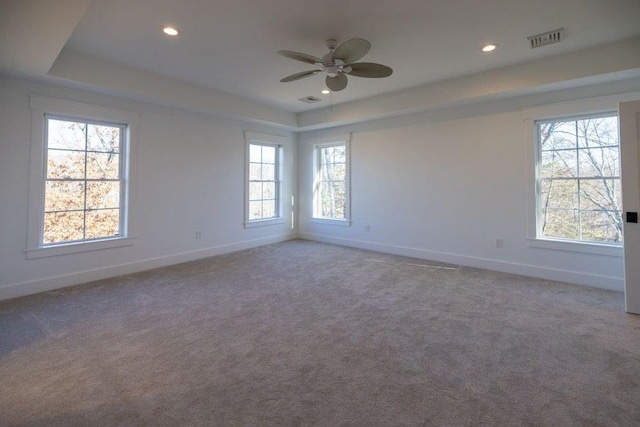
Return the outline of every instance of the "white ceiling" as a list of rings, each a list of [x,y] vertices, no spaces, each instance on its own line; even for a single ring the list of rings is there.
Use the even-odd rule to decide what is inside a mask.
[[[372,42],[372,49],[363,61],[384,63],[394,68],[394,75],[385,79],[350,78],[346,89],[333,95],[334,105],[533,60],[629,38],[640,34],[640,0],[406,0],[384,1],[358,0],[94,0],[65,45],[65,51],[72,51],[204,86],[293,112],[300,112],[328,106],[328,97],[319,93],[324,87],[324,78],[319,75],[289,83],[279,83],[281,77],[314,67],[276,55],[276,51],[282,49],[298,51],[318,56],[325,54],[324,40],[331,37],[342,41],[354,37],[362,37]],[[561,27],[566,28],[566,39],[562,43],[531,50],[525,37]],[[169,39],[161,34],[163,24],[175,24],[184,32],[178,39]],[[500,48],[492,54],[481,54],[480,47],[487,42],[497,42]],[[308,95],[324,98],[322,102],[308,105],[297,100]],[[593,61],[606,61],[605,57]]]

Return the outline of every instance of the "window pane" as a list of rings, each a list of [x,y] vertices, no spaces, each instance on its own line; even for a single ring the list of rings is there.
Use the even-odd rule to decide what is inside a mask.
[[[43,243],[48,244],[79,240],[83,240],[83,212],[62,212],[60,213],[45,213],[44,218],[44,226]]]
[[[347,201],[343,198],[336,198],[334,218],[340,219],[344,219],[345,217],[345,203]]]
[[[264,185],[260,182],[251,182],[249,185],[249,199],[252,200],[261,200],[262,196],[262,185]]]
[[[319,189],[319,208],[321,217],[331,217],[334,211],[335,199],[333,194],[332,187],[329,182],[321,182]]]
[[[250,162],[260,163],[262,158],[261,153],[261,147],[260,145],[250,144]]]
[[[619,147],[607,147],[599,148],[581,149],[578,151],[578,155],[580,168],[580,177],[589,177],[610,176],[615,177],[620,175],[619,166]]]
[[[562,150],[560,151],[548,151],[542,152],[541,165],[540,173],[542,178],[561,177],[578,177],[577,160],[576,150]]]
[[[576,148],[577,138],[575,126],[575,121],[571,121],[567,122],[558,122],[539,124],[539,133],[541,148],[541,150],[554,150],[572,148]]]
[[[622,215],[618,212],[611,212],[583,211],[581,214],[582,236],[583,240],[620,243],[622,242]]]
[[[320,179],[324,181],[332,180],[332,176],[331,169],[330,165],[329,165],[325,163],[320,165]]]
[[[540,187],[541,191],[539,205],[542,209],[551,208],[574,209],[578,209],[578,180],[542,180]]]
[[[45,188],[45,212],[71,210],[84,209],[84,182],[70,181],[47,181]]]
[[[337,218],[344,218],[345,194],[345,187],[343,182],[323,182],[320,187],[320,208],[322,217]]]
[[[577,210],[543,209],[541,213],[542,229],[542,233],[544,237],[571,239],[579,239],[579,230],[578,226],[579,220]]]
[[[48,119],[48,132],[47,144],[48,148],[56,148],[76,150],[85,150],[86,146],[85,141],[85,129],[86,125],[83,123],[53,119]]]
[[[580,197],[581,209],[596,210],[620,210],[622,205],[621,200],[622,197],[620,181],[616,179],[598,179],[594,180],[581,180]]]
[[[257,163],[250,163],[249,172],[249,177],[250,181],[257,181],[261,180],[261,173],[262,168],[261,164]]]
[[[275,183],[271,182],[265,182],[263,184],[262,199],[275,199]]]
[[[263,202],[262,207],[262,218],[272,218],[276,216],[276,209],[275,201],[273,200],[267,200]]]
[[[334,164],[332,170],[332,178],[335,180],[344,180],[346,176],[346,165],[344,164]]]
[[[262,169],[262,180],[265,181],[275,181],[275,165],[271,164],[263,164]]]
[[[52,179],[66,179],[70,178],[75,179],[83,179],[85,171],[85,151],[68,151],[53,149],[49,149],[47,152],[47,178]]]
[[[333,162],[333,157],[334,147],[324,147],[319,150],[320,156],[320,163],[323,164],[329,163]]]
[[[336,211],[335,216],[338,218],[345,218],[344,212],[344,208],[346,199],[345,188],[345,182],[334,182],[333,185],[335,200]]]
[[[345,163],[346,157],[346,147],[344,146],[337,146],[335,147],[334,148],[334,160],[332,160],[336,163]]]
[[[597,147],[617,145],[619,140],[618,135],[618,122],[617,117],[594,118],[579,120],[577,121],[578,135],[578,145],[581,147]]]
[[[119,175],[119,158],[117,154],[111,153],[99,153],[87,152],[87,179],[118,179]]]
[[[262,146],[262,163],[269,163],[273,164],[275,163],[276,153],[276,147],[266,146]]]
[[[86,222],[85,239],[93,239],[103,237],[111,237],[119,235],[119,209],[110,209],[108,210],[87,211],[86,216]]]
[[[344,182],[334,182],[332,186],[336,198],[339,198],[344,199],[345,193],[345,189]]]
[[[91,182],[87,182],[87,196],[86,205],[87,209],[108,208],[118,208],[120,203],[120,184],[118,181],[96,182]]]
[[[250,220],[261,219],[262,217],[262,202],[260,201],[251,201],[249,204],[249,218]]]
[[[88,143],[87,150],[106,152],[119,152],[120,133],[121,129],[118,127],[89,124],[87,131]]]

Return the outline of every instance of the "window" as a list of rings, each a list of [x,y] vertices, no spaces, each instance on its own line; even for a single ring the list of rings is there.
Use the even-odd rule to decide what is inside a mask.
[[[278,208],[279,190],[278,192],[279,182],[277,178],[279,162],[277,161],[278,147],[270,145],[255,143],[251,143],[250,148],[249,177],[249,221],[277,218],[279,215]]]
[[[313,219],[327,220],[335,223],[349,224],[349,148],[348,139],[344,137],[343,141],[319,144],[315,146],[314,154],[315,158],[314,204]]]
[[[616,244],[622,244],[621,190],[618,127],[618,119],[614,113],[573,118],[536,121],[537,149],[536,188],[536,222],[538,238]]]
[[[123,204],[124,175],[121,167],[123,150],[122,150],[126,126],[122,124],[90,122],[86,120],[46,115],[45,120],[45,156],[43,229],[41,242],[43,246],[56,244],[124,236],[122,208]]]
[[[283,223],[281,200],[281,182],[282,144],[283,138],[275,136],[258,134],[246,132],[247,150],[247,169],[245,223],[245,227]]]
[[[33,114],[31,174],[29,208],[29,231],[27,257],[34,258],[121,246],[131,244],[129,214],[131,143],[139,118],[137,113],[36,96],[31,96],[31,106]]]

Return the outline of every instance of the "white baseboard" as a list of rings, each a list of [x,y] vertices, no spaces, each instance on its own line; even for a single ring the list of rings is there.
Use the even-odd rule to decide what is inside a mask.
[[[348,239],[311,233],[299,232],[298,238],[374,251],[435,261],[484,269],[550,280],[594,287],[602,289],[620,291],[624,291],[624,282],[622,278],[603,276],[571,271],[536,266],[468,256],[407,247],[384,244],[366,241]]]
[[[0,301],[13,298],[76,285],[89,282],[138,272],[200,259],[265,245],[297,238],[294,232],[269,237],[239,242],[213,247],[166,256],[106,267],[26,282],[5,285],[0,288]]]

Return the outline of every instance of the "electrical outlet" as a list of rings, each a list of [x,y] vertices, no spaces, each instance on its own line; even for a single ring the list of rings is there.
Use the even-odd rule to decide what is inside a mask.
[[[202,235],[202,232],[200,231],[196,231],[195,234],[195,239],[201,239]]]
[[[503,239],[501,238],[496,238],[495,241],[495,247],[498,248],[502,248],[503,246]]]
[[[366,232],[370,232],[371,230],[371,228],[369,224],[366,224],[364,227],[364,231]]]

